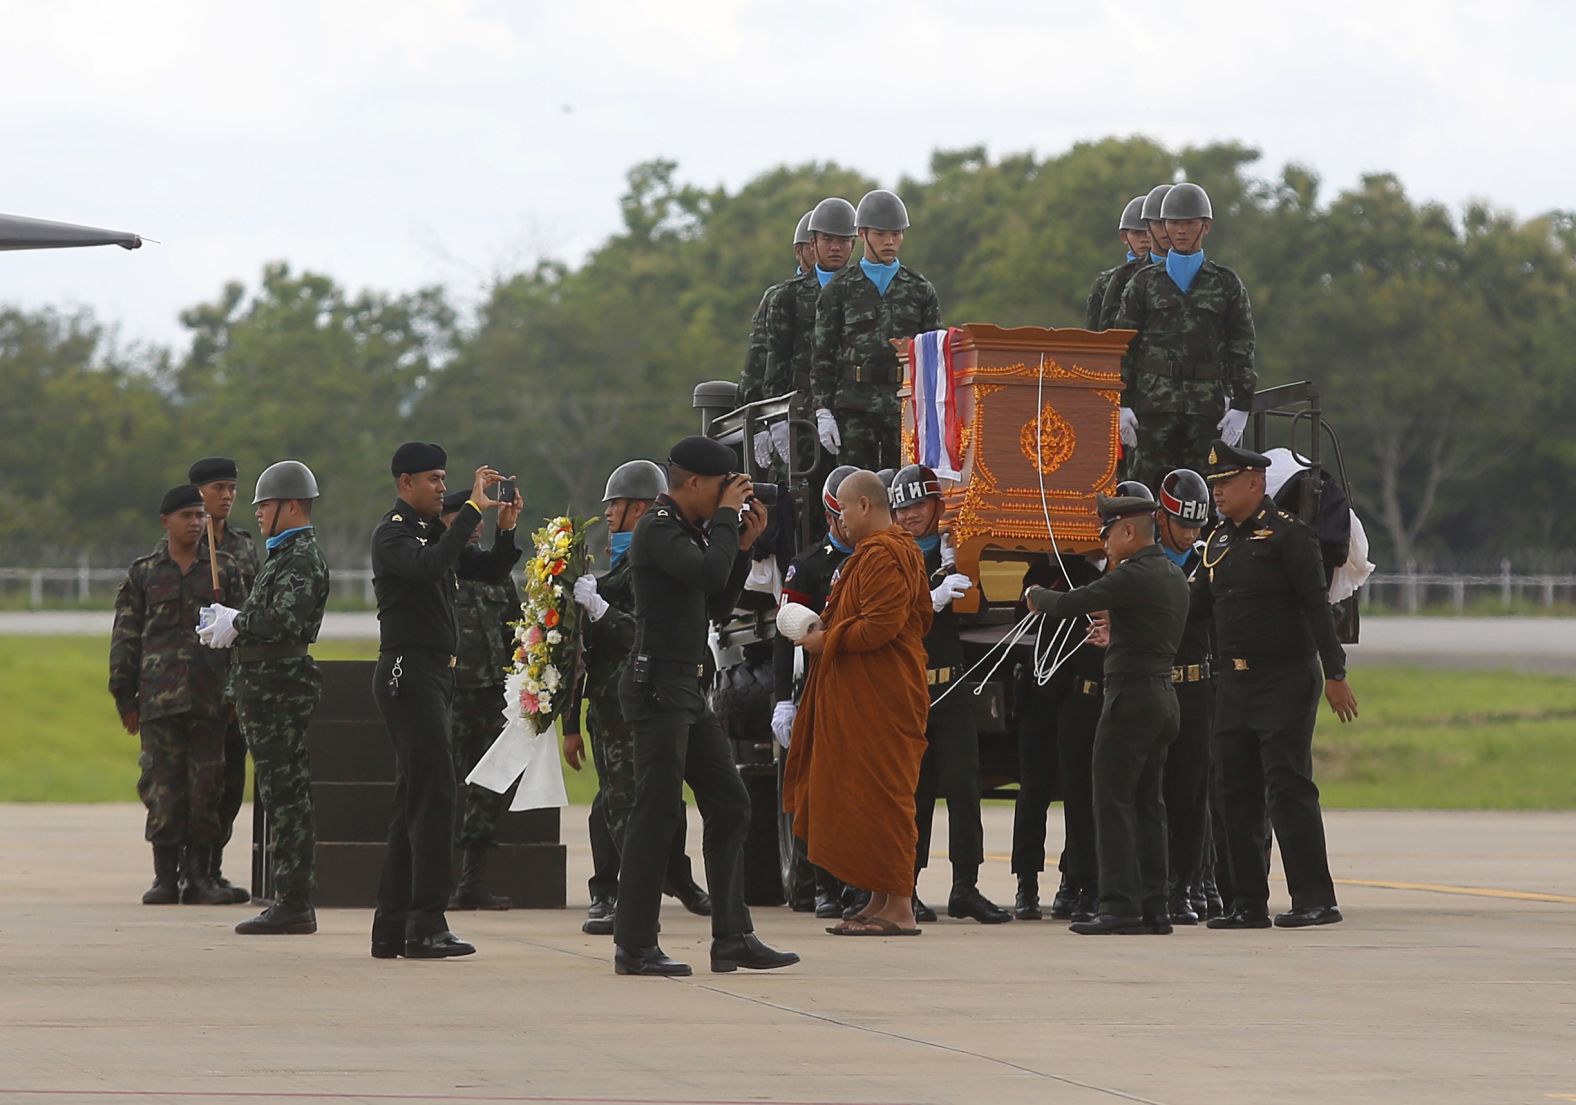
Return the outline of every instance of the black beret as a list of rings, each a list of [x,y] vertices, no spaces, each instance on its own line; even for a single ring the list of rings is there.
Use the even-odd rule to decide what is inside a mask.
[[[1207,466],[1204,473],[1206,480],[1212,482],[1227,478],[1247,469],[1268,470],[1271,462],[1267,456],[1247,449],[1229,445],[1217,438],[1211,445],[1207,459]]]
[[[216,456],[203,458],[193,463],[188,471],[188,478],[192,484],[199,485],[218,480],[238,480],[238,470],[236,461],[230,458]]]
[[[167,490],[162,499],[159,510],[160,515],[167,515],[194,506],[201,506],[203,501],[197,487],[191,484],[184,484]]]
[[[707,476],[728,475],[739,468],[739,458],[731,448],[713,439],[701,436],[693,436],[684,439],[673,446],[668,455],[669,463],[696,475]]]
[[[391,474],[396,477],[404,474],[417,473],[447,468],[447,456],[443,448],[435,443],[407,442],[398,447],[393,456],[391,464]]]
[[[462,488],[448,491],[443,498],[441,513],[445,514],[454,513],[461,509],[470,498],[470,488]]]
[[[1125,518],[1143,515],[1153,515],[1157,508],[1155,501],[1137,496],[1111,496],[1097,495],[1096,508],[1101,520],[1101,536],[1114,524]]]

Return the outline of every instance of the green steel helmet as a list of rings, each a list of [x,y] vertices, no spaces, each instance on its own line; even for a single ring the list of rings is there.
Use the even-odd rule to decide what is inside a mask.
[[[856,228],[893,231],[906,230],[910,225],[908,214],[902,200],[893,192],[883,189],[869,191],[861,200],[856,211]]]
[[[619,499],[626,499],[651,501],[667,491],[668,481],[665,473],[661,466],[649,460],[638,459],[623,463],[613,471],[607,482],[603,500],[604,504]]]
[[[844,464],[834,468],[832,472],[828,474],[823,486],[822,504],[827,513],[840,518],[842,514],[842,507],[836,493],[843,481],[850,475],[859,470],[856,466]]]
[[[856,214],[854,206],[848,200],[838,197],[829,197],[819,202],[811,213],[808,228],[811,233],[823,233],[838,237],[851,238],[856,235]]]
[[[1121,482],[1116,486],[1113,497],[1120,498],[1130,497],[1135,498],[1142,498],[1154,502],[1155,498],[1148,486],[1139,481],[1133,480],[1127,480]]]
[[[804,213],[798,222],[794,233],[793,244],[796,246],[810,243],[813,239],[810,224],[814,210]]]
[[[1171,190],[1173,186],[1169,184],[1161,184],[1153,188],[1146,196],[1142,206],[1141,217],[1145,222],[1161,220],[1162,216],[1162,207],[1164,199]]]
[[[1124,208],[1119,221],[1119,231],[1147,231],[1147,224],[1143,218],[1143,209],[1146,197],[1141,195],[1130,200]]]
[[[271,465],[260,474],[257,482],[253,505],[275,500],[314,500],[320,496],[318,484],[313,473],[304,463],[294,460],[284,460]]]
[[[1161,206],[1161,219],[1212,219],[1212,207],[1208,195],[1202,187],[1190,182],[1183,182],[1174,186],[1166,195]]]

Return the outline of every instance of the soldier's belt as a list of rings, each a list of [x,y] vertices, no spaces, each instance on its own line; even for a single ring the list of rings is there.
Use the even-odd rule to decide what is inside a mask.
[[[1102,688],[1099,682],[1079,678],[1075,678],[1073,684],[1075,690],[1079,693],[1092,697],[1100,697],[1102,693]]]
[[[685,661],[656,658],[651,658],[650,663],[653,668],[674,672],[687,676],[691,675],[697,679],[705,677],[705,667],[703,663],[693,663]]]
[[[1212,667],[1207,663],[1180,665],[1172,668],[1172,682],[1179,684],[1203,682],[1212,677]]]
[[[1300,656],[1229,657],[1226,661],[1226,670],[1235,672],[1264,671],[1284,668],[1302,663],[1307,663],[1313,659],[1312,655]]]
[[[932,686],[944,686],[949,684],[955,679],[956,669],[952,667],[927,669],[927,685]]]
[[[1223,379],[1222,366],[1218,363],[1199,363],[1177,364],[1149,362],[1138,367],[1140,372],[1172,379],[1188,381],[1205,381],[1218,382]]]
[[[843,382],[882,384],[897,384],[901,378],[901,368],[897,366],[859,365],[844,369],[841,378]]]
[[[237,646],[232,651],[232,659],[240,663],[252,663],[273,660],[308,656],[308,647],[304,644],[269,644],[271,645]]]

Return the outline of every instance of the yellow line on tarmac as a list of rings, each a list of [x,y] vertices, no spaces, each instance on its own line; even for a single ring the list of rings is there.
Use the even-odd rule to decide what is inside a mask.
[[[1551,1099],[1570,1102],[1576,1102],[1576,1094],[1546,1094],[1545,1096]]]

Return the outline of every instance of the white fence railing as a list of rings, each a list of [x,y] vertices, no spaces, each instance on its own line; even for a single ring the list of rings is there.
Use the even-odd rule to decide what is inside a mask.
[[[115,593],[126,576],[126,569],[91,568],[84,565],[74,568],[0,568],[0,600],[15,604],[13,596],[25,592],[27,609],[41,609],[63,605],[107,608],[113,605]],[[370,568],[330,570],[335,596],[357,595],[368,607],[375,602]]]

